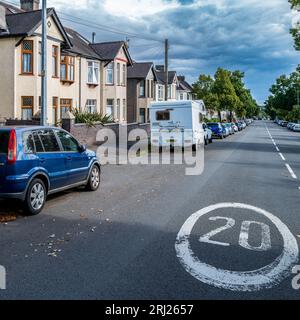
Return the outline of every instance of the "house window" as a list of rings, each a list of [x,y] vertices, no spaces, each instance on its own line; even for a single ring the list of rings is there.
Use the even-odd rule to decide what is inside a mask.
[[[99,84],[99,63],[97,62],[89,61],[88,64],[88,84],[95,84],[95,85]]]
[[[22,113],[21,118],[22,116],[22,120],[32,120],[33,114],[34,98],[31,96],[23,96],[22,98],[21,96],[21,101]]]
[[[42,42],[39,42],[38,45],[38,74],[41,75],[42,73]]]
[[[62,54],[61,59],[61,80],[64,81],[70,82],[74,82],[75,78],[75,58],[71,56],[63,56]]]
[[[184,100],[184,96],[183,93],[180,93],[180,100]]]
[[[31,40],[24,40],[22,44],[22,74],[28,74],[32,75],[33,73],[33,46],[34,42]]]
[[[147,80],[147,97],[150,98],[150,80]]]
[[[106,110],[106,114],[109,116],[114,117],[114,100],[112,99],[107,99]]]
[[[140,82],[139,92],[139,96],[141,97],[145,97],[145,80],[144,80]]]
[[[168,86],[168,98],[171,99],[171,86]]]
[[[164,98],[163,95],[163,86],[159,85],[158,88],[158,99],[161,100]]]
[[[61,113],[61,117],[62,119],[67,112],[72,110],[72,99],[60,99],[60,105]]]
[[[56,78],[58,77],[58,48],[57,46],[53,46],[52,49],[52,76]]]
[[[88,113],[96,113],[97,109],[96,107],[97,103],[97,100],[93,99],[88,99],[86,105],[86,109]]]
[[[108,64],[106,68],[106,83],[109,84],[113,84],[114,82],[114,77],[113,72],[114,66],[113,62],[112,62]]]
[[[121,106],[120,99],[117,99],[117,107],[116,105],[117,109],[117,117],[119,121],[120,119]]]
[[[125,87],[126,83],[126,66],[124,63],[122,67],[123,68],[122,75],[122,80],[123,78],[122,83]]]
[[[121,74],[120,63],[117,63],[117,85],[121,85]]]
[[[140,123],[145,123],[146,121],[145,117],[146,113],[145,108],[141,108],[140,107],[139,112]]]
[[[53,97],[52,100],[52,121],[54,125],[57,125],[58,119],[58,97]]]
[[[123,120],[126,121],[127,117],[127,112],[126,103],[126,99],[123,99]]]

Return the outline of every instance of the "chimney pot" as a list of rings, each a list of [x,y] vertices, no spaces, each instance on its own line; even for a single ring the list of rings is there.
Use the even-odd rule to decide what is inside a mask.
[[[40,8],[40,0],[20,0],[20,6],[22,10],[26,11],[30,11],[39,10]]]

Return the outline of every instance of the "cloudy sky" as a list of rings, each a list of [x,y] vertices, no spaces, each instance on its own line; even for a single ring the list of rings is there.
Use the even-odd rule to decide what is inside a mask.
[[[55,6],[59,12],[60,17],[73,20],[72,16],[80,18],[76,23],[64,20],[64,24],[75,28],[90,40],[93,31],[97,32],[97,41],[105,41],[125,39],[126,35],[118,34],[120,30],[127,32],[130,40],[130,50],[134,60],[141,61],[153,61],[157,63],[163,63],[163,43],[155,40],[170,39],[170,57],[171,68],[186,76],[190,82],[195,81],[201,72],[213,74],[218,66],[230,69],[240,69],[246,73],[246,84],[252,91],[259,103],[263,103],[268,94],[268,89],[278,75],[291,72],[300,61],[300,52],[296,52],[293,47],[293,42],[289,33],[289,29],[296,18],[295,13],[291,12],[288,0],[117,0],[75,0],[74,6],[70,6],[70,0],[48,0],[48,6]],[[103,25],[117,32],[111,33],[103,30]],[[147,40],[139,39],[145,37]]]

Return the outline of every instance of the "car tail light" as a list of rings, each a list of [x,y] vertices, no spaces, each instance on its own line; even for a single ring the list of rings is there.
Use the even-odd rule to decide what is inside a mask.
[[[16,162],[17,154],[17,145],[16,132],[15,130],[11,130],[9,139],[8,148],[8,153],[7,158],[8,164],[13,164]]]

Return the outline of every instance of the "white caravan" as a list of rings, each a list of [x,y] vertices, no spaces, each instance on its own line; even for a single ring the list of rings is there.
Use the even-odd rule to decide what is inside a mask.
[[[187,101],[175,101],[155,102],[151,103],[150,108],[151,136],[151,145],[158,147],[188,147],[192,146],[195,148],[200,144],[204,143],[203,116],[203,106],[198,102],[189,100]]]

